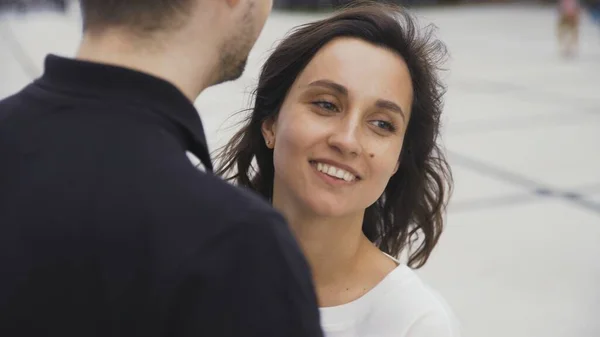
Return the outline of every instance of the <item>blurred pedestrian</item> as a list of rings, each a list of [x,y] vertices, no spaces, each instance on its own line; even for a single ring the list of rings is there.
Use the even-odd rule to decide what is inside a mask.
[[[580,4],[578,0],[559,0],[558,5],[558,9],[559,15],[557,37],[558,37],[559,47],[564,56],[572,56],[576,51],[578,47],[580,18]]]

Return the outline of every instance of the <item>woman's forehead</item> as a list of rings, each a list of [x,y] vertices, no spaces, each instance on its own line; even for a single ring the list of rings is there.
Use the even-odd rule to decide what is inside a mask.
[[[385,96],[380,98],[399,101],[405,110],[409,109],[412,99],[412,81],[407,65],[401,56],[391,50],[377,46],[363,40],[355,38],[338,38],[330,42],[321,48],[300,74],[295,84],[298,89],[307,88],[313,82],[326,81],[336,83],[343,87],[352,95]]]

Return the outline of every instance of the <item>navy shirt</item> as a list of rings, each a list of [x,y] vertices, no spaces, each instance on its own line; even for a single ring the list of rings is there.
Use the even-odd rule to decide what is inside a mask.
[[[0,336],[255,336],[259,337],[322,336],[316,298],[308,266],[283,218],[265,202],[250,192],[235,188],[212,175],[209,153],[200,118],[192,103],[174,85],[150,75],[119,67],[68,59],[50,55],[46,58],[44,75],[15,95],[0,101]],[[188,150],[203,162],[206,172],[196,169],[186,155]]]

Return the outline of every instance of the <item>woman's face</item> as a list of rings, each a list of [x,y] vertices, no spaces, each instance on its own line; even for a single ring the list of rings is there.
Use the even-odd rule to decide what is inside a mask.
[[[403,59],[391,51],[356,38],[338,38],[325,45],[300,74],[290,89],[276,120],[264,122],[262,131],[268,146],[274,149],[274,202],[307,211],[317,216],[333,217],[360,214],[381,196],[390,178],[396,171],[411,108],[413,90],[409,71]]]

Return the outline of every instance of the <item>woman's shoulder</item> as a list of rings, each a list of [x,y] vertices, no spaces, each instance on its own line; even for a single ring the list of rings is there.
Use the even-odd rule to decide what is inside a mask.
[[[387,278],[385,285],[386,289],[374,304],[371,319],[379,322],[372,322],[374,326],[387,326],[396,332],[395,336],[418,337],[424,336],[447,337],[459,337],[459,324],[452,310],[443,297],[436,291],[423,282],[416,272],[405,265],[399,265]]]

